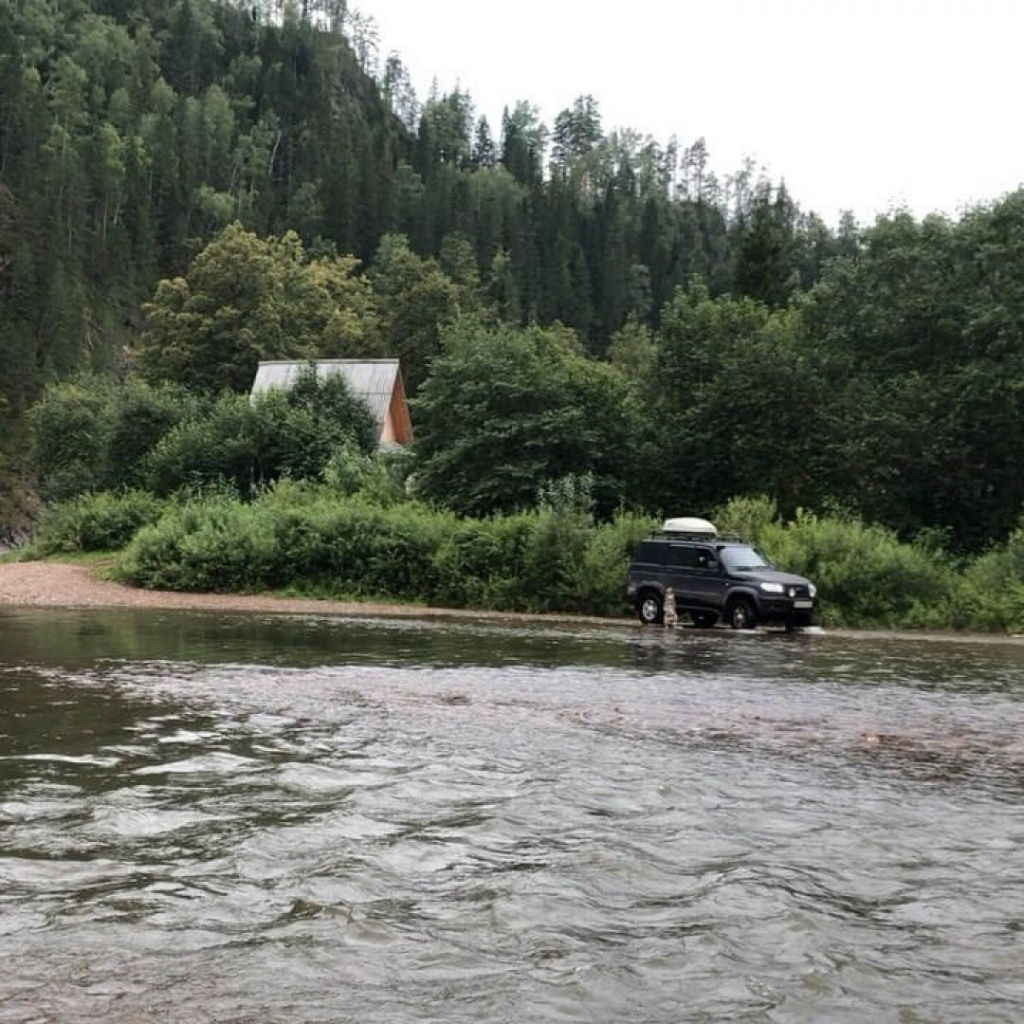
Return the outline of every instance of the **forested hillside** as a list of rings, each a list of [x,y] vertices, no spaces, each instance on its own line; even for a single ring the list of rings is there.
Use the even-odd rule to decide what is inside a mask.
[[[714,180],[701,142],[684,151],[621,131],[605,134],[594,103],[585,96],[560,115],[549,133],[528,103],[512,103],[500,127],[474,120],[471,98],[461,91],[417,102],[397,56],[377,66],[371,26],[340,2],[286,6],[281,18],[264,17],[252,3],[127,0],[15,0],[0,7],[0,308],[6,367],[1,387],[16,409],[36,394],[41,383],[85,366],[115,367],[142,322],[138,311],[159,278],[182,273],[201,246],[233,220],[262,236],[293,228],[308,245],[371,260],[384,233],[403,232],[417,253],[447,259],[447,271],[478,279],[514,320],[560,321],[579,329],[596,355],[631,313],[651,323],[675,288],[700,273],[716,294],[733,288],[777,304],[815,279],[821,261],[837,247],[820,222],[800,215],[784,190],[753,181],[749,169],[721,185]]]
[[[1014,194],[953,221],[894,214],[863,230],[849,217],[830,227],[750,166],[716,177],[702,139],[684,146],[605,126],[582,81],[579,96],[546,127],[531,104],[511,98],[499,126],[475,116],[471,97],[461,90],[417,99],[398,56],[380,57],[373,26],[342,0],[279,5],[188,0],[8,0],[0,8],[0,501],[10,503],[14,476],[31,470],[25,414],[46,388],[88,372],[203,390],[245,389],[258,358],[398,354],[416,400],[417,474],[424,497],[473,514],[524,507],[541,487],[585,478],[602,515],[618,507],[700,512],[739,494],[768,494],[787,517],[804,508],[846,510],[955,549],[977,550],[1008,535],[1024,502],[1024,194]],[[109,465],[93,479],[130,479]]]

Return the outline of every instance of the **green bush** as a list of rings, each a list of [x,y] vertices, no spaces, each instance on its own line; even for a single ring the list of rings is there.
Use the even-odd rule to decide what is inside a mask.
[[[448,606],[491,608],[498,610],[521,610],[523,606],[520,581],[524,556],[534,518],[526,512],[509,516],[496,516],[483,519],[459,519],[447,513],[449,526],[432,558],[435,570],[435,592],[438,603]]]
[[[262,485],[280,478],[317,479],[332,456],[335,444],[330,433],[310,410],[292,405],[286,393],[275,389],[252,404],[245,426],[251,433],[251,479],[254,485]]]
[[[288,404],[294,408],[308,412],[316,422],[330,449],[350,445],[365,453],[373,450],[376,446],[378,431],[377,425],[366,403],[354,394],[343,376],[318,377],[312,365],[308,371],[299,374],[293,386],[283,393]],[[266,395],[257,401],[257,405],[270,396]]]
[[[470,520],[409,502],[380,507],[358,494],[340,496],[334,486],[286,480],[260,492],[248,503],[225,493],[179,501],[154,524],[140,528],[118,561],[116,572],[125,581],[149,587],[209,591],[284,589],[327,596],[397,599],[445,606],[517,611],[544,611],[616,615],[625,611],[623,595],[628,560],[638,541],[657,526],[654,520],[628,513],[596,526],[582,511],[546,509]],[[891,531],[848,517],[819,517],[805,512],[786,525],[774,518],[772,504],[759,500],[736,504],[720,521],[741,524],[774,563],[812,579],[818,586],[824,624],[852,626],[974,628],[1017,631],[1024,628],[1024,526],[1002,548],[980,557],[959,574],[935,549],[900,542]],[[127,494],[121,497],[97,495],[68,505],[52,537],[80,537],[89,514],[114,520],[115,507],[127,517],[135,502],[150,517],[155,507]],[[94,526],[91,535],[107,537],[103,544],[114,548],[115,527]]]
[[[589,516],[578,512],[558,512],[543,510],[533,514],[532,528],[527,536],[518,584],[520,599],[529,611],[549,611],[564,610],[572,605],[577,589],[576,568],[582,561],[592,521]]]
[[[575,606],[583,613],[613,616],[621,613],[626,606],[624,593],[629,561],[639,541],[658,527],[656,520],[630,513],[620,513],[614,520],[597,526],[589,532],[586,548],[576,570]]]
[[[258,489],[279,479],[319,479],[344,449],[364,459],[373,446],[376,428],[366,404],[352,395],[342,377],[319,382],[312,374],[301,374],[293,389],[274,389],[252,401],[248,396],[225,392],[208,408],[196,408],[191,415],[174,425],[148,453],[143,467],[148,488],[164,496],[184,487],[204,487],[219,480],[229,482],[242,496],[252,497]]]
[[[761,543],[761,538],[768,529],[778,523],[779,517],[777,506],[774,500],[765,496],[735,497],[713,513],[712,520],[721,533],[735,534],[756,545]]]
[[[822,518],[802,512],[792,524],[770,523],[761,530],[759,544],[770,559],[784,569],[806,576],[817,585],[824,624],[855,626],[916,627],[949,625],[956,578],[951,568],[935,552],[899,541],[893,532],[877,525],[868,525],[855,518],[839,517]]]
[[[114,387],[109,380],[92,377],[49,387],[28,413],[34,459],[40,478],[40,494],[47,501],[62,501],[84,492],[103,489],[108,476],[110,461],[110,437]]]
[[[272,538],[273,557],[267,582],[273,588],[289,588],[303,585],[321,587],[330,585],[330,573],[324,571],[331,559],[331,553],[319,521],[319,510],[315,507],[290,506],[283,504],[267,504],[268,518],[273,533]]]
[[[407,448],[383,448],[367,454],[350,443],[344,443],[333,451],[321,473],[323,479],[334,493],[340,496],[358,494],[371,503],[385,508],[408,501],[407,486],[416,456]]]
[[[182,421],[160,439],[146,457],[145,474],[148,488],[157,494],[166,496],[184,487],[200,488],[221,481],[230,482],[241,494],[248,494],[252,487],[257,457],[253,408],[245,396],[224,393],[208,412],[201,412]]]
[[[960,627],[1016,633],[1024,632],[1024,524],[1013,532],[1004,546],[982,554],[967,567],[957,592],[955,624]]]
[[[307,372],[288,390],[273,390],[252,402],[247,395],[225,393],[215,401],[197,398],[175,385],[153,385],[134,377],[122,384],[108,378],[88,377],[48,388],[29,414],[34,461],[40,477],[40,492],[45,500],[61,501],[82,493],[141,486],[165,497],[183,488],[204,488],[215,482],[227,482],[246,497],[263,484],[285,477],[319,479],[337,452],[346,449],[366,460],[359,485],[383,495],[404,484],[388,463],[369,459],[378,432],[370,411],[340,376],[321,381]]]
[[[415,577],[416,522],[410,518],[408,528],[404,530],[395,509],[388,510],[373,506],[356,498],[337,502],[319,502],[311,508],[308,515],[309,531],[297,531],[294,525],[287,535],[289,541],[301,540],[306,570],[305,577],[296,577],[293,582],[315,581],[318,585],[346,594],[369,596],[404,594],[415,600],[421,596],[422,581],[418,581],[419,590],[412,582]],[[287,564],[297,564],[300,552],[280,550],[277,556]],[[288,516],[293,518],[296,512],[290,509]]]
[[[108,489],[142,486],[145,481],[145,458],[162,438],[184,420],[198,415],[202,406],[199,400],[180,387],[168,384],[152,385],[138,378],[129,378],[114,394],[109,416],[108,448],[106,485]]]
[[[40,479],[40,492],[46,500],[61,501],[88,492],[139,486],[144,482],[145,457],[160,440],[182,420],[197,415],[198,403],[181,388],[166,385],[154,386],[133,378],[122,385],[106,377],[89,376],[49,387],[28,414],[34,459]]]
[[[115,576],[125,582],[158,589],[216,592],[253,591],[266,589],[273,564],[273,535],[262,509],[256,505],[219,498],[169,510],[158,522],[139,531],[115,565]]]
[[[270,568],[273,563],[273,541],[259,506],[223,503],[206,510],[196,529],[182,538],[181,543],[185,590],[234,591],[256,591],[266,589]]]
[[[44,514],[33,541],[33,549],[40,554],[70,552],[115,550],[124,547],[141,527],[156,521],[164,511],[164,502],[149,493],[136,490],[126,490],[118,492],[102,492],[79,495],[49,508]]]

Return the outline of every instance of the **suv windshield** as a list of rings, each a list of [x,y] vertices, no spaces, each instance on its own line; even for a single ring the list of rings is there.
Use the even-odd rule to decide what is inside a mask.
[[[772,567],[756,549],[750,546],[737,545],[720,548],[719,554],[721,561],[728,571],[749,571]]]

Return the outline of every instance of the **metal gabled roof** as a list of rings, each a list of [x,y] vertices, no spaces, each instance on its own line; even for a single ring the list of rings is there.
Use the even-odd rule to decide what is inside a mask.
[[[344,377],[351,391],[367,405],[377,425],[379,437],[383,428],[393,394],[400,379],[399,359],[394,358],[363,360],[335,359],[309,361],[260,361],[250,395],[262,394],[274,388],[290,389],[302,374],[312,368],[320,380],[340,375]]]

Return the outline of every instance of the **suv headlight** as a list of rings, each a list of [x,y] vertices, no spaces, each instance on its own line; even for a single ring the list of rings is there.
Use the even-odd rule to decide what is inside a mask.
[[[809,586],[809,595],[812,599],[816,597],[817,589],[815,585],[812,582]]]
[[[784,592],[784,588],[781,584],[772,582],[761,582],[759,585],[761,590],[768,593],[775,593],[780,594]]]

